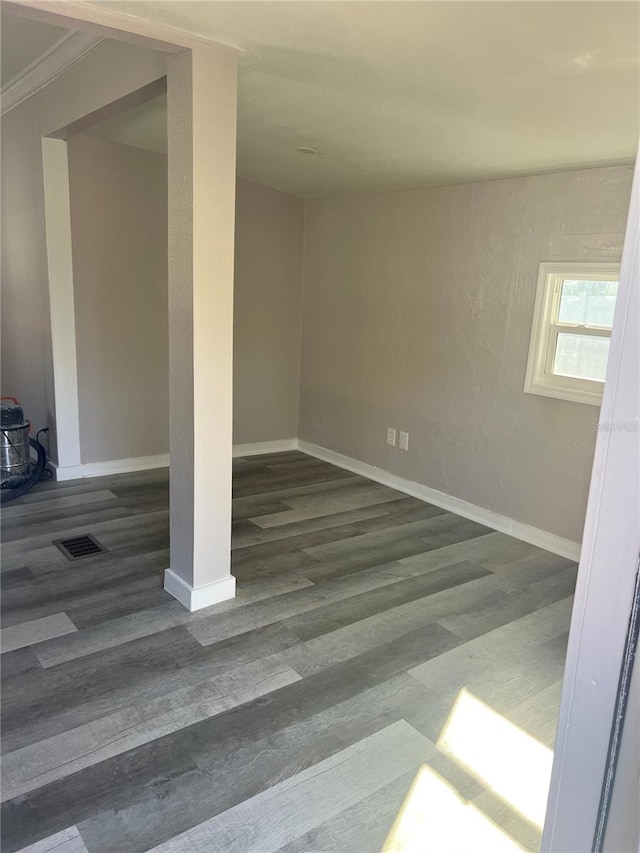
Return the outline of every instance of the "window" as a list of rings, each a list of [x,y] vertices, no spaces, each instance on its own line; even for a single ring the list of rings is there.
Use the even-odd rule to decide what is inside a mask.
[[[599,264],[542,263],[540,267],[524,392],[596,405],[600,405],[604,383],[619,280],[619,265]]]

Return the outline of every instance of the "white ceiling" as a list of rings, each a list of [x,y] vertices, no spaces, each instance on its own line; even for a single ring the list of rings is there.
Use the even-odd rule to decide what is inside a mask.
[[[243,49],[239,79],[238,171],[244,177],[306,197],[345,194],[432,185],[631,161],[637,145],[639,92],[639,5],[634,2],[383,2],[279,2],[219,2],[102,0],[102,6],[175,26]],[[114,119],[95,133],[141,147],[164,150],[164,102],[160,98],[124,119]],[[302,155],[294,150],[301,145],[319,149],[319,156]]]

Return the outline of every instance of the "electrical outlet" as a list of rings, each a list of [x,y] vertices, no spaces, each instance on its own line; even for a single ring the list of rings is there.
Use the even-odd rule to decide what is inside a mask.
[[[387,434],[386,443],[391,446],[396,447],[396,428],[387,427]]]
[[[409,432],[400,431],[399,436],[399,448],[404,451],[408,451],[409,437]]]

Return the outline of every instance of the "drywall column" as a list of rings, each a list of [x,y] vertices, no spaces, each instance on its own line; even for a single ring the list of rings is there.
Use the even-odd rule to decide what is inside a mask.
[[[237,60],[232,50],[210,46],[174,55],[167,63],[168,103],[169,307],[171,518],[170,568],[165,572],[165,589],[192,611],[235,596],[235,579],[230,573],[232,421],[233,279],[234,248]]]
[[[51,325],[51,332],[55,409],[55,440],[49,443],[54,449],[57,481],[82,477],[80,445],[73,269],[67,144],[64,140],[42,137],[42,157]]]

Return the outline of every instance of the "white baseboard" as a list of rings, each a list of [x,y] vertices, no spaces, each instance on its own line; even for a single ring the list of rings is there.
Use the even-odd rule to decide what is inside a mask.
[[[572,560],[578,561],[580,556],[580,544],[521,522],[410,480],[398,476],[391,473],[306,441],[298,440],[298,449],[302,452],[358,474],[429,503],[551,552]]]
[[[159,454],[159,455],[139,457],[99,462],[87,463],[82,465],[82,477],[95,477],[113,474],[141,471],[167,467],[169,466],[169,454]]]
[[[238,445],[233,445],[233,457],[240,457],[297,450],[353,472],[407,494],[551,552],[578,562],[580,554],[580,544],[423,485],[315,444],[294,438]],[[169,454],[155,456],[140,457],[61,468],[50,462],[55,478],[59,481],[160,468],[169,466]],[[233,596],[226,593],[222,598],[215,598],[218,592],[210,592],[215,600],[208,600],[207,586],[193,590],[168,569],[171,577],[175,578],[174,589],[177,583],[184,585],[181,598],[174,590],[167,587],[168,575],[165,576],[165,588],[188,608],[183,599],[188,594],[188,601],[202,599],[208,601],[189,609],[198,609]]]
[[[298,449],[298,441],[295,437],[290,439],[284,439],[245,444],[234,445],[232,453],[233,457],[240,457],[264,454],[290,451]]]
[[[232,575],[218,581],[199,587],[194,588],[188,584],[170,569],[166,569],[164,577],[164,589],[181,603],[187,609],[192,612],[235,597],[236,578]]]
[[[169,454],[158,455],[85,463],[79,466],[59,467],[53,462],[47,463],[54,473],[54,478],[58,481],[77,479],[85,477],[95,477],[155,469],[169,466]],[[297,439],[293,438],[246,444],[233,445],[232,457],[240,457],[289,451],[297,449],[298,444]]]
[[[50,460],[47,464],[53,473],[55,481],[63,481],[139,471],[150,470],[169,466],[169,454],[161,454],[160,455],[87,463],[77,466],[60,467]]]

